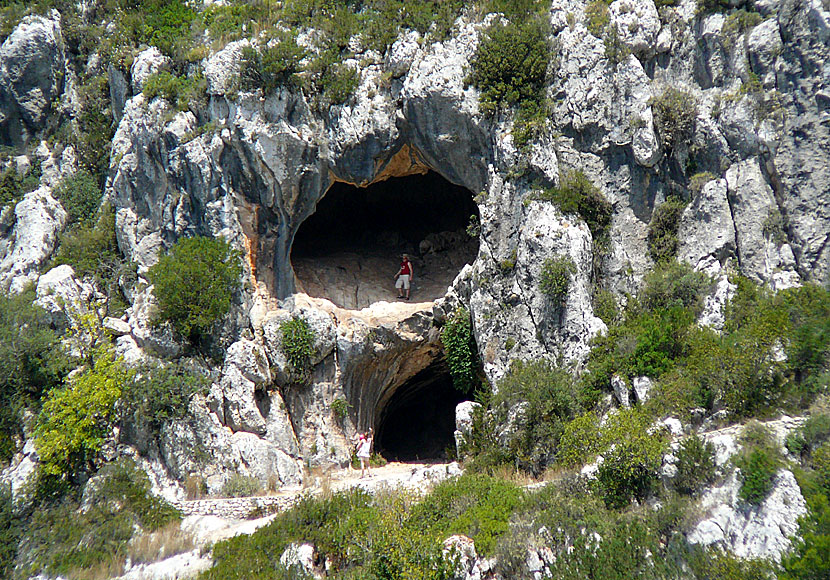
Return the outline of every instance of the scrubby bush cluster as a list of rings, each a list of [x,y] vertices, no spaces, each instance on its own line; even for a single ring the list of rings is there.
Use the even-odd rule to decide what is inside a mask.
[[[548,200],[557,205],[564,214],[575,214],[582,218],[588,226],[592,234],[595,246],[602,252],[607,247],[609,234],[613,213],[613,205],[606,199],[602,193],[581,170],[571,170],[563,173],[560,179],[560,186],[543,190],[537,195],[538,199]]]
[[[120,573],[127,558],[133,557],[133,545],[129,540],[143,533],[150,533],[180,519],[180,514],[167,503],[150,493],[150,483],[146,474],[129,460],[121,460],[103,467],[90,483],[90,493],[81,511],[81,498],[70,496],[61,502],[45,506],[33,513],[30,523],[25,527],[26,545],[25,560],[18,569],[18,577],[28,577],[43,573],[77,580],[99,576],[100,572]]]
[[[292,370],[301,377],[307,377],[311,370],[311,362],[316,353],[315,340],[315,335],[307,320],[301,317],[294,317],[280,324],[281,339],[281,349]]]
[[[682,144],[686,144],[693,137],[696,125],[697,109],[697,102],[694,96],[690,93],[674,87],[669,87],[659,96],[654,98],[651,104],[654,112],[655,126],[664,148],[670,152]]]
[[[480,383],[480,363],[478,357],[478,352],[473,333],[471,316],[467,309],[460,307],[447,321],[440,334],[442,344],[454,387],[464,393],[472,393]]]
[[[572,276],[576,274],[576,268],[575,264],[570,256],[564,255],[553,258],[547,258],[542,265],[539,277],[539,288],[543,294],[545,294],[556,307],[562,307],[566,302]]]
[[[240,288],[242,269],[239,251],[232,249],[226,241],[219,239],[197,236],[190,238],[182,238],[148,271],[147,276],[154,287],[153,292],[158,304],[155,322],[170,322],[176,332],[195,343],[204,339],[216,323],[229,312],[233,294]]]

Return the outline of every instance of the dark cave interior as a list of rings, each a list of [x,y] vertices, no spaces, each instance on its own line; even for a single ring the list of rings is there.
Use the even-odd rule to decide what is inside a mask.
[[[385,459],[392,461],[415,461],[448,460],[447,449],[455,447],[454,433],[455,429],[455,409],[458,403],[468,400],[467,396],[455,389],[446,363],[442,360],[433,363],[396,389],[389,401],[384,405],[378,418],[375,448]]]
[[[408,253],[415,267],[416,281],[413,298],[422,301],[440,297],[464,265],[473,261],[478,253],[478,240],[465,233],[472,216],[478,217],[479,211],[469,190],[451,183],[432,170],[425,174],[390,179],[362,188],[338,182],[333,185],[319,202],[314,213],[302,223],[294,238],[291,256],[299,290],[314,296],[326,298],[345,308],[361,308],[380,300],[394,300],[396,295],[391,279],[397,270],[401,253]]]

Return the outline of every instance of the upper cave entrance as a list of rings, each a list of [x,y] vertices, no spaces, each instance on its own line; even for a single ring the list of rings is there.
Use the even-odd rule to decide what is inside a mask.
[[[412,301],[430,301],[441,297],[464,265],[473,261],[478,253],[478,240],[467,235],[466,228],[472,216],[479,217],[478,209],[469,190],[451,183],[436,173],[429,171],[424,174],[390,179],[362,188],[339,182],[333,185],[319,202],[315,212],[302,223],[295,236],[291,251],[291,260],[297,280],[297,289],[312,296],[326,298],[344,308],[359,309],[381,300],[394,301],[397,295],[392,278],[399,266],[400,253],[408,253],[415,269],[415,281],[411,294]]]
[[[448,460],[447,450],[455,447],[454,433],[455,429],[455,407],[469,398],[454,388],[447,364],[442,360],[433,363],[396,389],[386,401],[381,401],[375,422],[376,426],[375,450],[389,461]]]

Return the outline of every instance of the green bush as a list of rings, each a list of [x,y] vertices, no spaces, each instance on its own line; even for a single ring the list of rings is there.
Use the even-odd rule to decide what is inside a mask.
[[[787,312],[788,321],[787,366],[797,380],[806,380],[830,368],[830,290],[814,284],[806,284],[798,288],[789,289],[781,292],[782,306]]]
[[[76,227],[70,228],[60,236],[60,245],[51,267],[67,264],[73,267],[76,277],[92,277],[107,295],[107,314],[119,316],[127,306],[119,285],[119,278],[128,270],[118,247],[114,213],[107,203],[101,209],[97,222],[92,223],[88,221],[79,223]]]
[[[19,542],[23,531],[23,523],[15,509],[10,485],[3,484],[0,488],[0,575],[5,578],[11,578],[15,565]]]
[[[697,545],[691,547],[690,554],[686,557],[686,561],[695,578],[710,580],[760,580],[773,578],[776,567],[771,561],[759,559],[755,560],[750,560],[737,557],[721,549],[713,547],[704,548]]]
[[[618,65],[627,60],[631,53],[630,48],[625,44],[614,26],[610,28],[604,38],[604,54],[610,65],[616,69]]]
[[[5,206],[16,204],[25,194],[31,192],[39,186],[41,172],[39,162],[24,175],[18,174],[16,167],[12,164],[0,173],[0,209]]]
[[[49,314],[33,302],[36,296],[32,288],[8,297],[0,293],[0,459],[5,461],[11,458],[17,450],[13,441],[23,436],[20,412],[24,407],[38,408],[42,395],[60,384],[69,368],[69,361],[61,346],[59,335],[51,328]]]
[[[305,497],[296,506],[276,516],[273,522],[249,536],[242,535],[217,544],[213,551],[215,566],[199,577],[205,580],[244,578],[248,580],[268,580],[297,577],[279,567],[278,562],[288,543],[307,542],[315,546],[321,559],[329,562],[329,573],[345,578],[417,578],[448,580],[451,576],[448,564],[442,556],[440,540],[424,526],[409,525],[411,502],[406,496],[390,494],[373,497],[360,488],[337,493],[328,498]]]
[[[307,377],[311,371],[311,362],[316,353],[314,333],[307,321],[300,317],[294,317],[280,325],[282,351],[293,371],[303,377]]]
[[[697,436],[693,436],[682,441],[677,452],[677,474],[675,478],[677,490],[685,494],[694,494],[713,481],[716,475],[715,449],[713,444]]]
[[[741,500],[749,504],[758,505],[767,497],[772,490],[775,476],[781,466],[781,460],[780,455],[771,436],[767,430],[760,425],[751,423],[746,427],[742,437],[743,448],[740,454],[734,460],[736,467],[740,468],[739,479],[741,486],[737,495]]]
[[[62,180],[56,189],[55,194],[68,215],[68,224],[78,223],[87,224],[91,223],[96,215],[101,204],[102,192],[92,175],[88,171],[82,170],[77,173]]]
[[[786,440],[786,446],[789,452],[802,457],[809,456],[812,451],[826,441],[830,440],[830,414],[821,413],[810,416],[800,427],[789,434]]]
[[[279,36],[275,44],[265,46],[260,50],[247,46],[242,49],[242,58],[240,74],[240,85],[246,89],[262,88],[263,93],[268,94],[282,86],[295,86],[299,84],[297,74],[300,70],[300,64],[307,52],[297,44],[295,35],[285,33]]]
[[[590,412],[573,419],[564,425],[557,453],[557,460],[561,465],[571,468],[578,467],[588,462],[600,450],[601,438],[599,420],[595,413]]]
[[[197,112],[205,103],[206,81],[201,73],[193,75],[178,76],[166,71],[162,71],[149,76],[145,81],[142,92],[149,99],[160,97],[171,103],[179,111],[191,110]]]
[[[437,537],[444,538],[453,534],[464,534],[473,538],[478,553],[486,556],[493,552],[497,539],[509,530],[509,521],[511,514],[523,501],[524,491],[515,484],[500,479],[479,475],[466,475],[459,478],[443,482],[437,485],[430,494],[414,507],[405,524],[408,530],[427,530]]]
[[[680,219],[686,204],[680,200],[671,197],[655,208],[647,231],[647,243],[650,256],[655,263],[673,260],[677,254],[679,241],[677,236],[680,223]]]
[[[168,321],[179,334],[193,341],[200,341],[220,319],[230,311],[232,295],[240,289],[242,269],[239,252],[232,249],[224,240],[198,236],[191,238],[181,238],[148,272],[148,278],[154,286],[153,291],[158,303],[158,309],[154,317],[156,323]]]
[[[677,147],[687,142],[694,136],[697,112],[697,101],[692,94],[677,88],[669,87],[660,96],[653,99],[652,106],[654,114],[655,126],[665,149],[670,152]]]
[[[584,13],[585,11],[586,26],[589,32],[598,38],[601,38],[606,28],[610,22],[610,13],[608,7],[609,3],[605,0],[593,0],[585,6]]]
[[[799,535],[794,539],[792,551],[784,555],[781,562],[783,570],[778,576],[779,580],[827,580],[830,576],[830,503],[826,494],[819,494],[808,499],[809,512],[799,520]]]
[[[640,296],[640,302],[644,308],[654,312],[677,307],[689,310],[695,318],[702,312],[704,298],[712,286],[712,279],[706,274],[702,272],[696,272],[687,262],[665,261],[644,276],[644,286]]]
[[[576,267],[570,256],[565,255],[555,258],[547,258],[544,262],[540,271],[539,288],[551,301],[551,303],[557,307],[563,306],[566,302],[571,278],[576,272]]]
[[[109,82],[106,73],[98,76],[82,77],[78,91],[78,102],[79,108],[74,125],[66,125],[66,134],[62,136],[66,143],[73,145],[81,166],[85,170],[94,178],[102,191],[109,167],[111,146],[114,130],[112,119]]]
[[[447,321],[441,331],[441,341],[454,386],[458,390],[464,393],[471,393],[479,384],[479,369],[480,365],[477,348],[473,334],[471,317],[469,311],[463,307],[459,307]]]
[[[152,532],[181,518],[178,511],[150,492],[151,486],[148,476],[130,460],[121,460],[103,467],[89,485],[90,493],[82,511],[79,500],[70,497],[54,505],[43,504],[34,513],[26,530],[25,557],[28,574],[44,573],[64,576],[73,580],[91,578],[92,570],[104,563],[111,563],[121,568],[128,543],[138,530]]]
[[[609,417],[601,432],[601,447],[606,450],[601,452],[604,459],[597,471],[597,488],[606,505],[610,508],[620,509],[628,505],[634,499],[641,501],[651,492],[657,480],[663,452],[667,443],[665,434],[659,431],[650,433],[651,421],[649,415],[638,410],[623,409]]]
[[[561,177],[559,187],[544,190],[539,194],[539,198],[550,201],[556,205],[563,213],[579,215],[588,226],[591,232],[596,246],[603,248],[607,245],[609,232],[613,214],[613,205],[607,201],[601,192],[580,169],[565,172]]]
[[[120,360],[116,358],[111,349],[101,347],[95,352],[93,366],[72,377],[67,386],[50,390],[43,403],[35,430],[35,442],[40,459],[40,467],[46,476],[60,479],[81,471],[93,470],[103,445],[112,435],[112,423],[115,402],[120,398],[123,386],[132,379],[132,372],[126,369]]]
[[[527,362],[516,360],[511,363],[509,372],[499,381],[497,391],[490,403],[496,422],[503,426],[514,411],[521,406],[522,412],[517,415],[516,424],[512,425],[509,439],[500,441],[514,466],[538,476],[547,465],[553,462],[565,426],[577,413],[579,406],[575,381],[566,370],[554,367],[546,360]]]
[[[341,104],[347,101],[353,94],[359,83],[359,71],[342,63],[342,58],[339,50],[329,49],[320,53],[307,64],[305,68],[306,73],[304,77],[306,94],[316,102],[319,107]]]
[[[119,410],[123,421],[132,422],[145,422],[156,431],[166,423],[187,416],[191,397],[196,393],[207,394],[209,383],[208,377],[193,372],[180,363],[171,363],[167,365],[149,366],[139,369],[134,380],[125,384],[122,389],[122,403]]]
[[[254,477],[237,474],[232,474],[223,484],[221,495],[224,497],[248,497],[256,495],[262,492],[262,485],[258,479]]]
[[[471,61],[471,71],[468,81],[481,91],[480,100],[482,111],[492,115],[496,110],[527,102],[541,102],[544,96],[544,87],[547,69],[550,60],[546,27],[541,20],[535,18],[519,23],[497,21],[486,30]]]
[[[614,323],[620,315],[620,310],[617,304],[617,300],[612,292],[599,288],[595,288],[592,298],[592,307],[595,315],[608,325]]]
[[[344,420],[348,416],[349,410],[351,406],[346,399],[342,398],[338,398],[333,400],[331,405],[331,409],[336,419],[340,421]]]

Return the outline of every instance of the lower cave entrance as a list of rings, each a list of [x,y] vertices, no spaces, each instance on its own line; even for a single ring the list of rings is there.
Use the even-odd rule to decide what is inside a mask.
[[[410,298],[416,302],[431,301],[442,296],[464,265],[473,261],[478,253],[478,240],[469,236],[465,231],[473,215],[477,221],[479,213],[470,191],[451,183],[436,173],[430,171],[424,174],[390,179],[362,188],[338,182],[333,185],[318,203],[315,213],[303,222],[295,235],[291,251],[291,261],[296,275],[297,289],[312,296],[326,298],[344,308],[359,309],[381,300],[394,301],[398,295],[392,279],[399,266],[401,253],[408,253],[415,269],[415,279]]]
[[[447,449],[455,447],[454,433],[455,429],[455,409],[457,404],[469,398],[454,388],[448,367],[444,361],[438,361],[421,371],[394,391],[386,403],[381,402],[381,411],[376,421],[375,450],[389,461],[407,461],[448,460]]]

